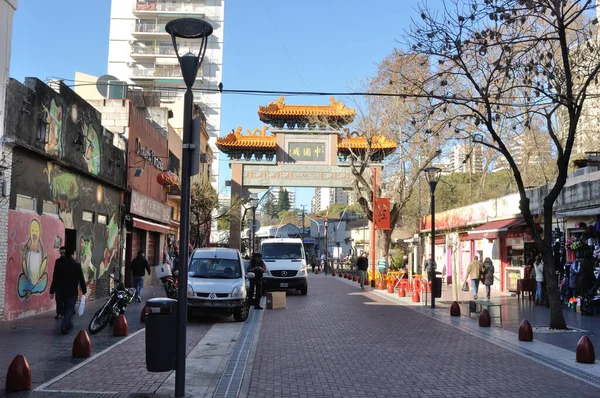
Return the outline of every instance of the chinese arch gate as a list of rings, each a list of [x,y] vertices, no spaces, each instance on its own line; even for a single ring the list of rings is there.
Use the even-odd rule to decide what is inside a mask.
[[[231,197],[248,198],[250,192],[257,192],[274,186],[281,187],[313,187],[350,188],[353,179],[348,158],[353,153],[364,152],[367,147],[367,139],[355,132],[351,133],[343,127],[355,120],[355,110],[346,106],[332,97],[329,105],[288,105],[284,103],[284,96],[264,107],[259,107],[258,112],[260,121],[271,126],[271,132],[268,126],[242,134],[240,126],[226,136],[217,140],[216,144],[220,151],[229,156],[231,172]],[[383,159],[396,150],[396,143],[380,136],[371,138],[372,154],[370,167],[381,168]],[[240,249],[241,245],[241,226],[238,217],[233,217],[230,226],[230,247]],[[231,209],[235,212],[242,209]]]

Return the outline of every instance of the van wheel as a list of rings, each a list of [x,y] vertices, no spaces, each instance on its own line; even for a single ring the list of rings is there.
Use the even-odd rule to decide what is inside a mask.
[[[300,291],[301,291],[301,295],[307,295],[307,286],[303,287]]]
[[[234,309],[233,313],[234,319],[237,322],[243,322],[247,320],[249,313],[249,305],[246,301],[242,306],[235,309]]]

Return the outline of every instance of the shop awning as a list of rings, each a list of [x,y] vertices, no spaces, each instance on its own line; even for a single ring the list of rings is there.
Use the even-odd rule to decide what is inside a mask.
[[[170,228],[167,226],[133,217],[133,227],[149,231],[167,234],[170,232]]]
[[[510,228],[516,226],[520,225],[524,225],[525,221],[522,217],[508,219],[492,221],[482,225],[468,232],[468,237],[472,240],[491,239],[495,239],[504,237],[507,235]]]
[[[600,207],[594,207],[592,208],[578,209],[559,211],[556,212],[556,218],[579,217],[583,217],[600,215]]]

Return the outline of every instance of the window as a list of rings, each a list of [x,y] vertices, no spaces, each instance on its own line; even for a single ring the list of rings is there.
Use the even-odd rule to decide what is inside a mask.
[[[36,211],[36,198],[31,197],[24,195],[17,194],[16,197],[16,208],[21,210],[30,211]]]
[[[94,214],[93,212],[85,211],[85,209],[82,213],[82,220],[85,221],[94,223]]]
[[[190,276],[196,278],[210,278],[233,279],[241,278],[241,272],[240,261],[233,259],[205,258],[194,258],[190,264],[189,271]]]
[[[59,207],[57,203],[52,201],[48,201],[44,200],[43,203],[42,213],[48,215],[58,216],[59,212]]]
[[[302,249],[302,245],[298,243],[264,243],[262,246],[262,255],[263,259],[303,259]]]
[[[98,214],[97,217],[97,223],[100,224],[106,225],[107,223],[107,215],[102,214]]]

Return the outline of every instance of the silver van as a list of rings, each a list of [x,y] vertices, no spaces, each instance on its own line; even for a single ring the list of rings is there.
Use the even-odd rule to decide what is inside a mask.
[[[246,274],[242,258],[238,250],[227,248],[201,248],[194,250],[190,258],[188,273],[188,285],[187,289],[188,311],[209,314],[229,314],[234,316],[235,321],[244,322],[248,318],[249,310],[248,295],[246,280]]]

